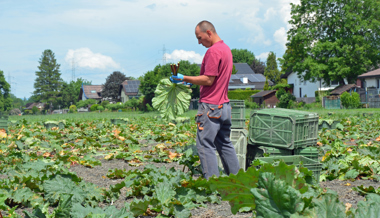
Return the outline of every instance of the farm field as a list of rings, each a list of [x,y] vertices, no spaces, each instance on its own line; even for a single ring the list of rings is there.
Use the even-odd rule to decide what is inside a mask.
[[[198,169],[198,159],[194,148],[196,131],[196,126],[192,119],[197,111],[189,111],[184,116],[191,118],[189,123],[174,123],[162,121],[156,113],[143,114],[138,112],[124,113],[98,113],[36,116],[16,116],[10,118],[9,135],[1,139],[0,148],[0,207],[3,216],[18,217],[110,217],[158,217],[251,217],[260,212],[265,204],[253,198],[264,194],[258,189],[251,194],[249,185],[252,176],[271,178],[267,173],[272,172],[276,175],[288,174],[290,168],[281,164],[277,167],[263,166],[259,171],[252,167],[245,172],[241,171],[237,176],[223,177],[206,181],[200,177]],[[321,204],[329,198],[337,213],[351,215],[370,211],[371,207],[362,202],[366,197],[371,196],[367,203],[380,204],[371,198],[379,194],[380,164],[380,111],[368,109],[358,110],[310,110],[318,113],[321,119],[338,120],[339,124],[336,129],[328,129],[324,128],[319,131],[318,146],[323,166],[319,183],[313,184],[307,183],[309,172],[300,169],[301,174],[296,170],[293,178],[288,178],[290,184],[299,184],[293,187],[300,199],[310,199],[314,201],[305,209],[291,213],[322,215],[328,211],[313,210],[313,206]],[[64,128],[43,126],[46,120],[64,120]],[[125,123],[113,124],[110,119],[129,118]],[[247,198],[240,197],[230,198],[231,194],[248,194],[252,195]],[[236,189],[237,177],[246,188]],[[290,209],[284,206],[277,210],[278,215]],[[237,202],[245,202],[244,206],[237,206]],[[247,125],[250,111],[246,110]],[[267,188],[269,197],[272,192]],[[329,193],[334,190],[338,195]],[[253,213],[250,208],[256,207]],[[238,213],[232,214],[231,209]],[[337,203],[334,197],[339,198]]]

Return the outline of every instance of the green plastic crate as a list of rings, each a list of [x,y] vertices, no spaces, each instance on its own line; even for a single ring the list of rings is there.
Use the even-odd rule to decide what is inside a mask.
[[[318,120],[319,118],[317,113],[313,113],[295,110],[275,108],[270,109],[265,109],[253,111],[250,117],[249,132],[249,143],[252,144],[292,150],[295,149],[314,145],[317,143],[318,135]]]
[[[244,169],[245,171],[246,167],[246,163],[247,143],[247,139],[248,131],[244,129],[232,129],[230,138],[232,143],[234,146],[238,159],[240,168]],[[218,166],[222,169],[223,169],[223,166],[220,158],[217,152],[216,153],[218,162]]]
[[[114,118],[116,119],[111,119],[111,123],[115,125],[120,124],[128,124],[129,120],[128,118]]]
[[[316,179],[317,183],[319,183],[320,174],[322,167],[322,163],[319,163],[319,162],[303,156],[298,155],[295,155],[291,156],[285,156],[269,157],[265,157],[257,158],[260,160],[267,163],[273,163],[281,159],[288,165],[295,165],[299,168],[300,162],[302,162],[304,167],[305,167],[313,172],[313,174]]]
[[[294,151],[294,155],[299,155],[309,158],[313,160],[318,161],[319,152],[317,147],[305,147],[307,148],[303,148],[295,149]]]
[[[264,155],[265,153],[270,155],[271,156],[288,156],[293,155],[293,150],[283,149],[279,149],[277,148],[260,146],[248,144],[247,146],[246,165],[247,169],[250,166],[253,160],[260,157],[264,157]]]
[[[231,120],[232,124],[231,128],[245,128],[245,105],[244,100],[230,100],[231,110]]]

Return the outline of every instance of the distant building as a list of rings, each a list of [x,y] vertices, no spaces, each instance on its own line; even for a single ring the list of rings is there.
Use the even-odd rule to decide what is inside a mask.
[[[360,75],[358,76],[357,85],[362,88],[375,87],[373,88],[380,89],[380,68],[375,70],[374,70]]]
[[[132,98],[138,98],[142,95],[141,94],[139,91],[140,81],[138,80],[125,80],[120,86],[119,93],[120,99],[121,97],[121,102],[124,103],[131,99]]]
[[[257,103],[259,105],[266,104],[263,106],[267,107],[269,106],[269,107],[273,108],[279,101],[276,96],[276,90],[268,90],[266,91],[262,91],[251,96],[252,99],[253,97],[253,101]]]
[[[101,101],[102,97],[101,98],[101,94],[103,87],[103,85],[82,85],[79,96],[78,95],[78,100],[81,100],[94,99],[98,101]]]

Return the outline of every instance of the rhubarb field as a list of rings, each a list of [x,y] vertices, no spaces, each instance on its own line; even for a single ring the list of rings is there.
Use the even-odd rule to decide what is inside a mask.
[[[380,190],[379,185],[380,173],[380,116],[373,114],[367,117],[359,113],[344,117],[337,113],[330,115],[324,115],[319,118],[338,120],[340,125],[333,129],[322,128],[319,132],[318,146],[320,153],[320,160],[323,164],[319,181],[313,183],[312,172],[303,167],[288,166],[282,162],[275,165],[264,164],[254,160],[253,166],[234,175],[212,178],[207,181],[200,176],[199,161],[195,147],[196,126],[192,118],[188,123],[165,122],[161,118],[152,116],[132,116],[113,125],[111,119],[91,117],[91,119],[66,117],[64,121],[47,125],[46,120],[33,121],[25,119],[20,119],[9,126],[8,134],[0,131],[0,209],[3,217],[156,217],[377,217],[380,213]]]

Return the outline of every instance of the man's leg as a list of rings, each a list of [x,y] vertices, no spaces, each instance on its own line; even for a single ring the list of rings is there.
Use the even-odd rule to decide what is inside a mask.
[[[196,140],[198,153],[200,159],[204,177],[207,179],[213,175],[219,176],[219,171],[217,159],[216,154],[216,150],[214,142],[220,128],[220,122],[219,118],[217,118],[222,111],[217,108],[218,106],[213,105],[209,104],[201,103],[198,111],[197,118],[197,123],[198,127]]]

